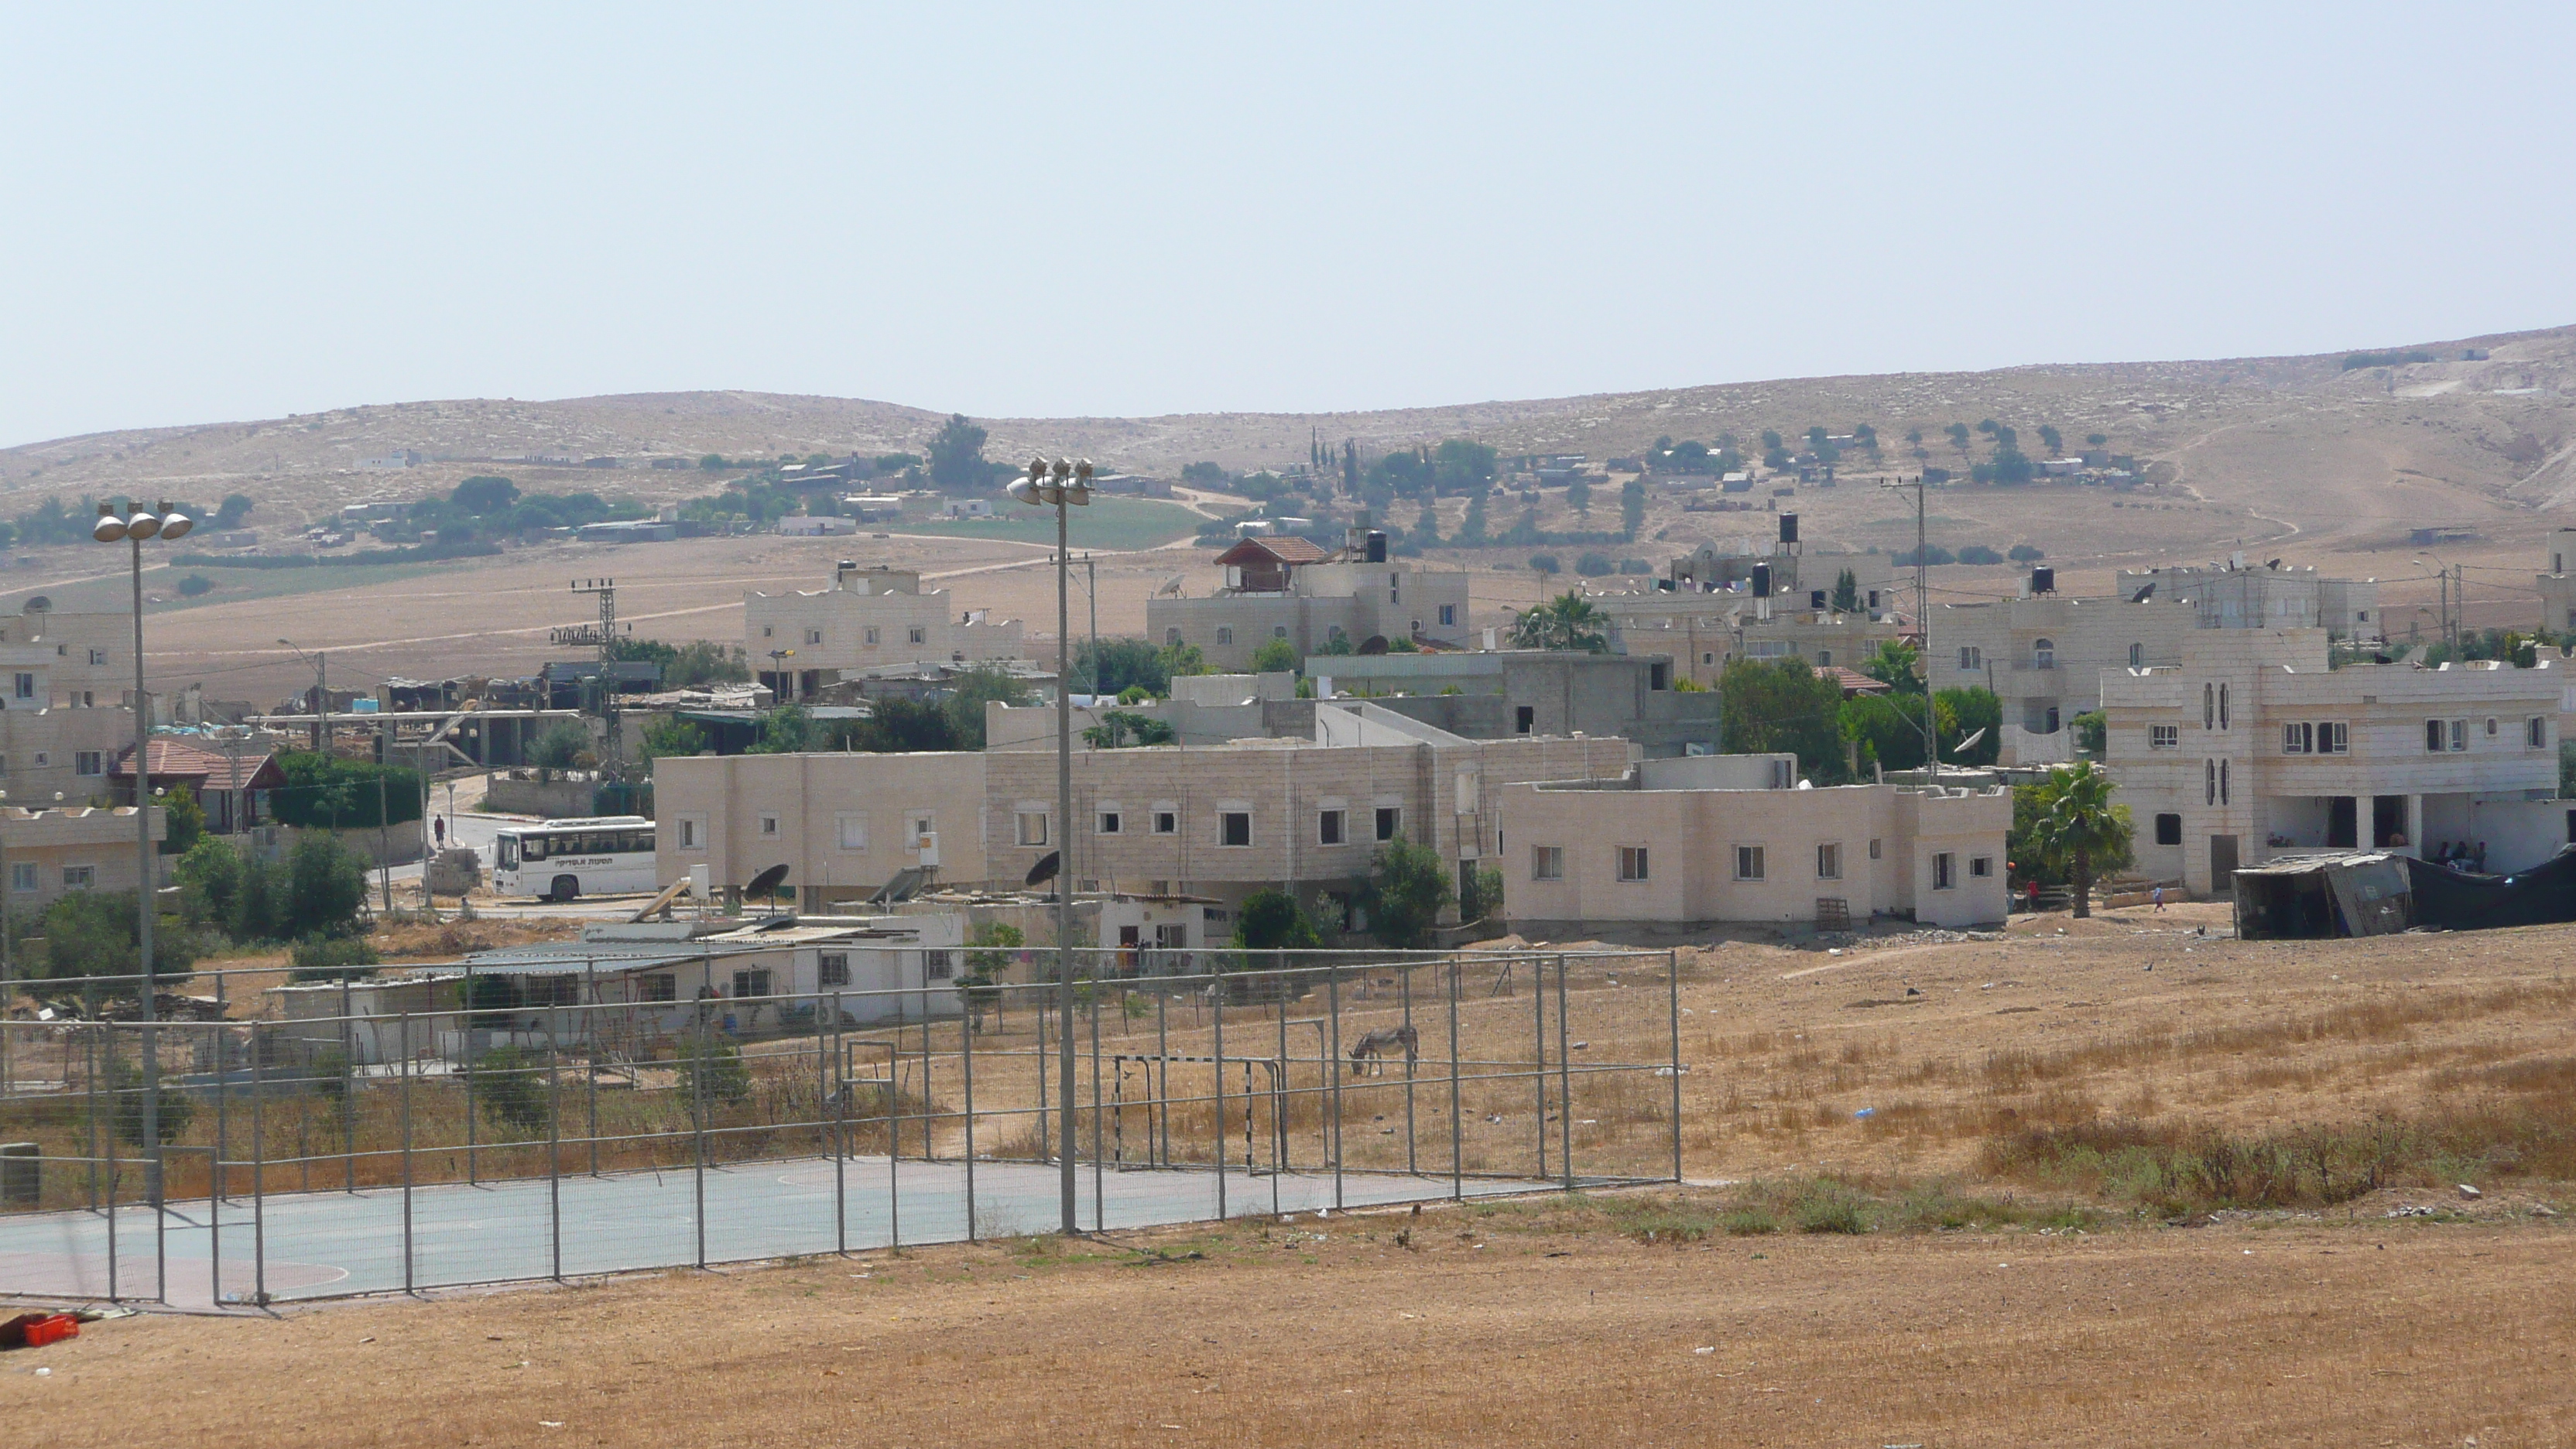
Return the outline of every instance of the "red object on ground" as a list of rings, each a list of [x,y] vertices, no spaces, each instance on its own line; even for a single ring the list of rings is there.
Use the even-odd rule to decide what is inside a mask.
[[[79,1331],[78,1319],[67,1313],[26,1313],[0,1324],[0,1349],[44,1346],[77,1336]]]

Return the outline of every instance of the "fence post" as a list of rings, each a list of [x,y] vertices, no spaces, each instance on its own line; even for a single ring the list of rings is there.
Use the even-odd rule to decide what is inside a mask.
[[[460,1052],[464,1060],[464,1127],[469,1186],[478,1183],[476,1103],[476,1066],[473,1036],[476,1025],[474,968],[469,960],[464,975],[465,1010],[460,1017]]]
[[[848,1154],[848,1131],[844,1110],[844,1083],[836,1082],[830,1087],[830,1152],[834,1173],[834,1207],[836,1252],[846,1256],[848,1251],[846,1204],[846,1165]],[[832,1060],[846,1061],[846,1047],[842,1026],[842,994],[836,989],[832,997]]]
[[[400,1059],[400,1095],[402,1215],[404,1290],[407,1294],[415,1291],[415,1254],[413,1187],[413,1070],[415,1063],[410,1048],[410,1012],[404,1011],[399,1016],[398,1022],[403,1049]]]
[[[118,1186],[117,1164],[112,1158],[108,1164],[106,1197],[108,1297],[111,1302],[119,1301],[119,1249],[117,1228]],[[107,1151],[114,1153],[115,1132],[111,1126]],[[112,1038],[108,1044],[112,1064],[114,1046]]]
[[[254,1261],[254,1303],[264,1306],[269,1302],[265,1286],[264,1212],[264,1158],[265,1154],[263,1065],[260,1026],[254,1021],[250,1026],[251,1083],[253,1092],[253,1137],[252,1170]]]
[[[1565,1189],[1572,1192],[1575,1182],[1571,1145],[1572,1116],[1567,991],[1567,958],[1562,952],[1557,955],[1557,1005],[1559,1092],[1560,1153]]]
[[[1047,1035],[1051,1013],[1041,1006],[1033,1014],[1036,1024],[1035,1066],[1037,1081],[1037,1099],[1039,1159],[1042,1163],[1052,1161],[1054,1139],[1049,1128],[1049,1088],[1047,1066],[1049,1060]]]
[[[1090,996],[1091,1071],[1094,1169],[1094,1212],[1096,1233],[1105,1229],[1105,1186],[1103,1165],[1100,1015],[1102,991],[1095,961],[1095,973],[1088,985]]]
[[[1537,1154],[1537,1177],[1543,1180],[1548,1177],[1546,1146],[1547,1069],[1545,1007],[1545,958],[1532,957],[1535,1063],[1533,1074],[1536,1108],[1534,1131]]]
[[[599,1004],[595,959],[585,959],[585,970],[589,1004],[583,1008],[581,1017],[582,1043],[588,1065],[586,1137],[589,1175],[597,1177],[599,1169],[598,1080],[601,1061],[601,1043],[596,1013]]]
[[[1408,961],[1399,972],[1399,984],[1407,1061],[1407,1079],[1405,1093],[1405,1135],[1407,1151],[1407,1174],[1419,1175],[1416,1141],[1416,1061],[1419,1035],[1415,1033],[1411,992],[1412,966]]]
[[[1226,1218],[1226,1142],[1224,1088],[1224,995],[1222,973],[1211,969],[1211,979],[1214,1005],[1213,1018],[1214,1108],[1215,1126],[1213,1148],[1216,1170],[1216,1197],[1217,1219],[1221,1222]]]
[[[1275,1005],[1277,1041],[1276,1052],[1279,1061],[1280,1091],[1274,1092],[1273,1151],[1274,1213],[1277,1209],[1278,1178],[1289,1170],[1287,1113],[1289,1101],[1293,1098],[1293,1079],[1290,1062],[1286,1014],[1287,993],[1283,986]]]
[[[1344,1148],[1342,1091],[1343,1075],[1343,1058],[1340,1044],[1338,990],[1340,962],[1337,957],[1328,964],[1328,1008],[1330,1099],[1332,1115],[1331,1132],[1334,1184],[1334,1208],[1338,1211],[1344,1208]]]
[[[1149,1145],[1157,1166],[1171,1166],[1168,1087],[1168,1013],[1169,993],[1167,989],[1156,993],[1157,1036],[1156,1041],[1156,1061],[1152,1064],[1159,1076],[1160,1086],[1152,1091],[1156,1105],[1154,1117],[1148,1121]]]
[[[81,1032],[84,1054],[84,1088],[87,1108],[86,1119],[88,1178],[88,1204],[90,1212],[98,1211],[100,1203],[100,1157],[98,1107],[98,1026],[93,1023]],[[111,1250],[113,1242],[113,1224],[111,1215],[110,1234]]]
[[[341,1042],[339,1112],[341,1118],[344,1150],[344,1191],[353,1194],[355,1189],[355,1098],[358,1081],[356,1072],[351,980],[344,975],[341,982]],[[406,1017],[399,1049],[406,1059],[410,1050]]]
[[[219,1022],[211,1026],[206,1034],[194,1039],[202,1041],[210,1035],[215,1047],[216,1142],[211,1164],[210,1203],[219,1202],[223,1194],[223,1165],[229,1145],[228,1098],[227,1081],[229,1073],[227,1028]]]
[[[695,1247],[695,1266],[702,1271],[706,1265],[705,1236],[706,1091],[710,1065],[712,1007],[707,1004],[708,998],[700,997],[697,1009],[698,1025],[695,1059],[693,1063],[691,1096],[693,1119],[693,1224]]]
[[[560,1028],[561,1004],[550,1003],[547,1009],[548,1060],[550,1085],[548,1135],[550,1256],[551,1278],[557,1282],[563,1281],[560,1187],[560,1129],[562,1049]]]
[[[1683,1181],[1681,1110],[1682,1078],[1681,1046],[1678,1022],[1678,950],[1667,950],[1667,967],[1669,994],[1668,1018],[1671,1052],[1671,1126],[1673,1161],[1673,1180],[1677,1183]]]
[[[1462,963],[1453,957],[1447,964],[1447,1002],[1449,1059],[1449,1113],[1452,1130],[1452,1159],[1453,1199],[1463,1200],[1463,1131],[1460,1078],[1461,1073],[1459,1015]]]
[[[976,1008],[973,1000],[963,998],[965,1010],[961,1023],[961,1072],[964,1124],[964,1152],[965,1214],[968,1242],[973,1243],[979,1239],[975,1195],[975,1113],[972,1045]],[[964,988],[970,993],[977,988]]]

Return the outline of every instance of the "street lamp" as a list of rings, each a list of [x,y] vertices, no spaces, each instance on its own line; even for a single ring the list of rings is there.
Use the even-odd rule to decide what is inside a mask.
[[[1078,1139],[1073,1102],[1076,1082],[1074,969],[1070,939],[1070,864],[1068,850],[1071,834],[1070,715],[1069,693],[1068,506],[1088,506],[1094,468],[1090,460],[1033,458],[1024,475],[1007,485],[1008,496],[1025,505],[1054,507],[1057,525],[1058,661],[1057,686],[1058,802],[1055,837],[1058,958],[1061,1128],[1059,1150],[1062,1233],[1078,1235],[1076,1154]]]
[[[193,520],[163,500],[158,515],[135,506],[128,499],[126,516],[118,516],[115,505],[102,502],[93,529],[93,540],[106,544],[128,542],[134,625],[135,800],[138,834],[138,959],[143,1089],[141,1124],[145,1145],[148,1198],[158,1211],[163,1199],[162,1153],[158,1133],[156,1012],[153,932],[156,898],[148,753],[150,708],[145,686],[143,636],[143,598],[140,579],[142,543],[155,537],[174,542],[194,528]]]

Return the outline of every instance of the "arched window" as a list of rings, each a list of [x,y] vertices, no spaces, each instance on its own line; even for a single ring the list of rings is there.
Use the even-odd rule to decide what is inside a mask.
[[[2215,806],[2217,802],[2217,763],[2213,760],[2205,760],[2205,804]]]
[[[2218,796],[2219,804],[2226,805],[2229,799],[2229,762],[2223,759],[2219,761]]]
[[[2215,685],[2204,683],[2204,730],[2216,728]]]
[[[2223,731],[2229,729],[2229,686],[2223,683],[2218,686],[2217,710],[2218,728]]]
[[[2143,667],[2143,647],[2142,643],[2133,642],[2128,649],[2128,664],[2131,669],[2138,669]]]
[[[2033,641],[2033,667],[2039,669],[2054,669],[2054,641],[2045,637]]]

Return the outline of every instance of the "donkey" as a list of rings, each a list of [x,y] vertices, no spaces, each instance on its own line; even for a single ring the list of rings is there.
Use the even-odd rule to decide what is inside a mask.
[[[1384,1057],[1390,1050],[1400,1047],[1403,1051],[1410,1076],[1418,1062],[1418,1033],[1411,1024],[1373,1030],[1360,1038],[1349,1050],[1355,1076],[1372,1067],[1381,1075],[1385,1066]]]

